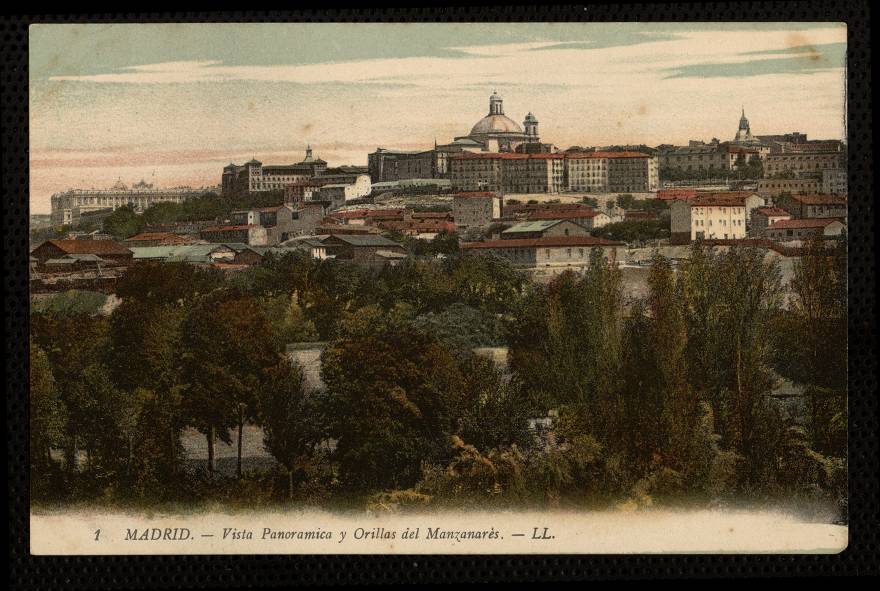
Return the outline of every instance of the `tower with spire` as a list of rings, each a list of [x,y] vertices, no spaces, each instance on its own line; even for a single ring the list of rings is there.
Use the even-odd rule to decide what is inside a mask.
[[[738,129],[734,139],[734,143],[754,143],[755,139],[752,135],[750,129],[750,125],[744,111],[744,105],[743,107]]]

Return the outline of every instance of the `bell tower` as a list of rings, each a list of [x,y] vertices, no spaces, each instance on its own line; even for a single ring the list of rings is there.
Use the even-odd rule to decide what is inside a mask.
[[[490,97],[489,102],[489,115],[504,115],[503,106],[503,101],[501,97],[497,94],[497,91],[493,91],[493,93]]]
[[[531,143],[536,143],[539,141],[538,130],[538,121],[530,111],[525,118],[523,124],[524,130],[527,137],[527,141]]]

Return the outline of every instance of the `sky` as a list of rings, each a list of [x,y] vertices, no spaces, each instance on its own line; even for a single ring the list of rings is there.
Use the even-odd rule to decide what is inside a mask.
[[[529,111],[538,118],[541,140],[564,148],[575,145],[687,143],[688,139],[733,139],[743,107],[755,134],[807,133],[813,139],[845,139],[845,23],[508,23],[290,24],[109,24],[33,25],[30,30],[30,212],[48,213],[51,194],[71,188],[105,188],[120,180],[130,184],[143,178],[161,187],[219,185],[223,166],[256,158],[265,163],[284,164],[302,160],[307,143],[331,165],[366,164],[367,154],[377,148],[424,149],[468,133],[473,124],[488,112],[488,96],[495,90],[504,98],[505,114],[520,123]]]

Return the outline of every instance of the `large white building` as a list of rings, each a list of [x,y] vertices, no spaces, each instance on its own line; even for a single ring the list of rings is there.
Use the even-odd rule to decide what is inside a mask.
[[[673,201],[670,206],[671,214],[671,243],[684,243],[700,239],[712,239],[721,240],[742,239],[747,237],[753,210],[764,205],[764,200],[758,194],[750,192],[727,192],[699,194],[691,198]]]
[[[218,187],[195,188],[183,187],[160,189],[142,180],[128,188],[121,180],[109,189],[72,189],[51,196],[51,223],[57,225],[68,225],[78,223],[83,215],[97,214],[103,211],[111,211],[124,206],[131,206],[136,212],[141,212],[155,204],[165,202],[180,203],[190,198],[217,191]]]

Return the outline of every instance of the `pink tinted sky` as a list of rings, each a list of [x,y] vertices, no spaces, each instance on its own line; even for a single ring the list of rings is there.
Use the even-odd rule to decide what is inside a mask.
[[[131,183],[143,178],[162,186],[216,186],[224,165],[256,157],[264,162],[288,163],[300,160],[307,143],[332,164],[365,164],[367,154],[378,146],[406,149],[425,148],[463,134],[486,112],[488,95],[495,89],[504,96],[505,114],[520,122],[529,110],[538,117],[542,139],[560,146],[623,143],[686,143],[689,139],[732,138],[743,105],[756,134],[801,131],[820,138],[845,138],[845,26],[829,23],[799,24],[584,24],[533,25],[44,25],[31,29],[30,116],[31,209],[35,214],[48,212],[50,194],[70,188],[107,187],[119,179]]]

